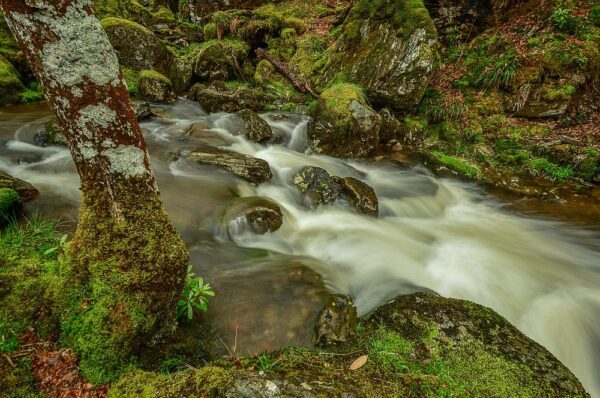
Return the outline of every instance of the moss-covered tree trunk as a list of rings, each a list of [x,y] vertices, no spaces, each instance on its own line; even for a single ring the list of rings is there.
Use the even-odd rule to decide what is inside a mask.
[[[115,53],[93,12],[91,0],[0,0],[9,26],[42,86],[66,138],[81,180],[82,199],[79,224],[68,251],[68,281],[64,295],[69,301],[66,318],[63,323],[64,337],[80,354],[82,370],[91,380],[97,382],[109,381],[132,362],[142,347],[158,340],[174,329],[176,304],[184,282],[188,255],[186,248],[165,213],[150,165],[145,143],[133,111]]]

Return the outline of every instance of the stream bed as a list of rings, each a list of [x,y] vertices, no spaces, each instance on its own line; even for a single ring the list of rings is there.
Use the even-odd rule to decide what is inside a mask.
[[[194,270],[212,284],[217,295],[203,321],[215,328],[223,340],[223,349],[254,354],[292,344],[310,346],[314,321],[328,291],[352,295],[361,316],[397,295],[427,289],[445,296],[467,299],[493,308],[563,361],[581,380],[593,397],[600,396],[600,226],[576,224],[516,214],[475,185],[436,177],[421,167],[404,167],[392,160],[366,161],[347,161],[305,152],[307,118],[303,116],[263,114],[275,133],[284,137],[282,145],[258,145],[232,133],[235,125],[231,114],[205,114],[196,103],[181,99],[176,105],[152,107],[159,116],[142,123],[159,186],[169,214],[188,245]],[[0,109],[0,169],[35,185],[42,194],[26,206],[26,211],[61,220],[61,229],[75,229],[80,195],[78,177],[67,148],[58,146],[35,146],[34,135],[50,118],[50,111],[44,104]],[[308,165],[322,167],[333,175],[358,178],[373,187],[379,199],[379,218],[374,218],[337,205],[308,210],[291,179],[295,172]],[[221,170],[195,164],[174,154],[206,142],[206,135],[231,149],[269,162],[274,176],[271,182],[254,186]],[[224,228],[220,216],[230,202],[240,196],[263,196],[278,202],[284,214],[283,226],[277,232],[260,235]],[[184,133],[194,122],[205,133],[201,138]]]

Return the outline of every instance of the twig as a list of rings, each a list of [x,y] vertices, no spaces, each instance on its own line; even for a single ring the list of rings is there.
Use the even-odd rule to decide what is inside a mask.
[[[256,50],[256,55],[260,58],[266,59],[268,61],[273,64],[276,69],[288,79],[289,79],[296,88],[303,93],[308,93],[317,99],[320,96],[312,90],[311,84],[303,79],[288,68],[285,64],[268,53],[265,49],[260,48]]]

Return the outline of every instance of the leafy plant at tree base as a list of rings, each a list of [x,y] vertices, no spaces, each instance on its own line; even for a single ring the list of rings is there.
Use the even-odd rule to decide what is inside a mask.
[[[194,315],[194,311],[197,310],[204,312],[208,310],[209,301],[207,297],[214,297],[215,293],[211,289],[210,283],[205,284],[202,277],[195,277],[195,273],[193,273],[191,265],[189,265],[185,285],[180,300],[178,301],[177,318],[192,320]]]

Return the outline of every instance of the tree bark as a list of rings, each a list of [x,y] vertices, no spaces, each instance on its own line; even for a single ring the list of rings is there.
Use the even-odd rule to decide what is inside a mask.
[[[68,282],[65,287],[66,314],[63,324],[63,337],[79,354],[83,373],[93,382],[105,382],[113,379],[134,360],[140,349],[174,330],[176,306],[185,278],[188,253],[181,239],[170,222],[161,201],[140,127],[135,117],[115,53],[93,12],[91,0],[0,0],[7,22],[21,49],[27,56],[33,71],[40,82],[67,141],[81,180],[82,199],[79,224],[67,252],[66,271]]]

